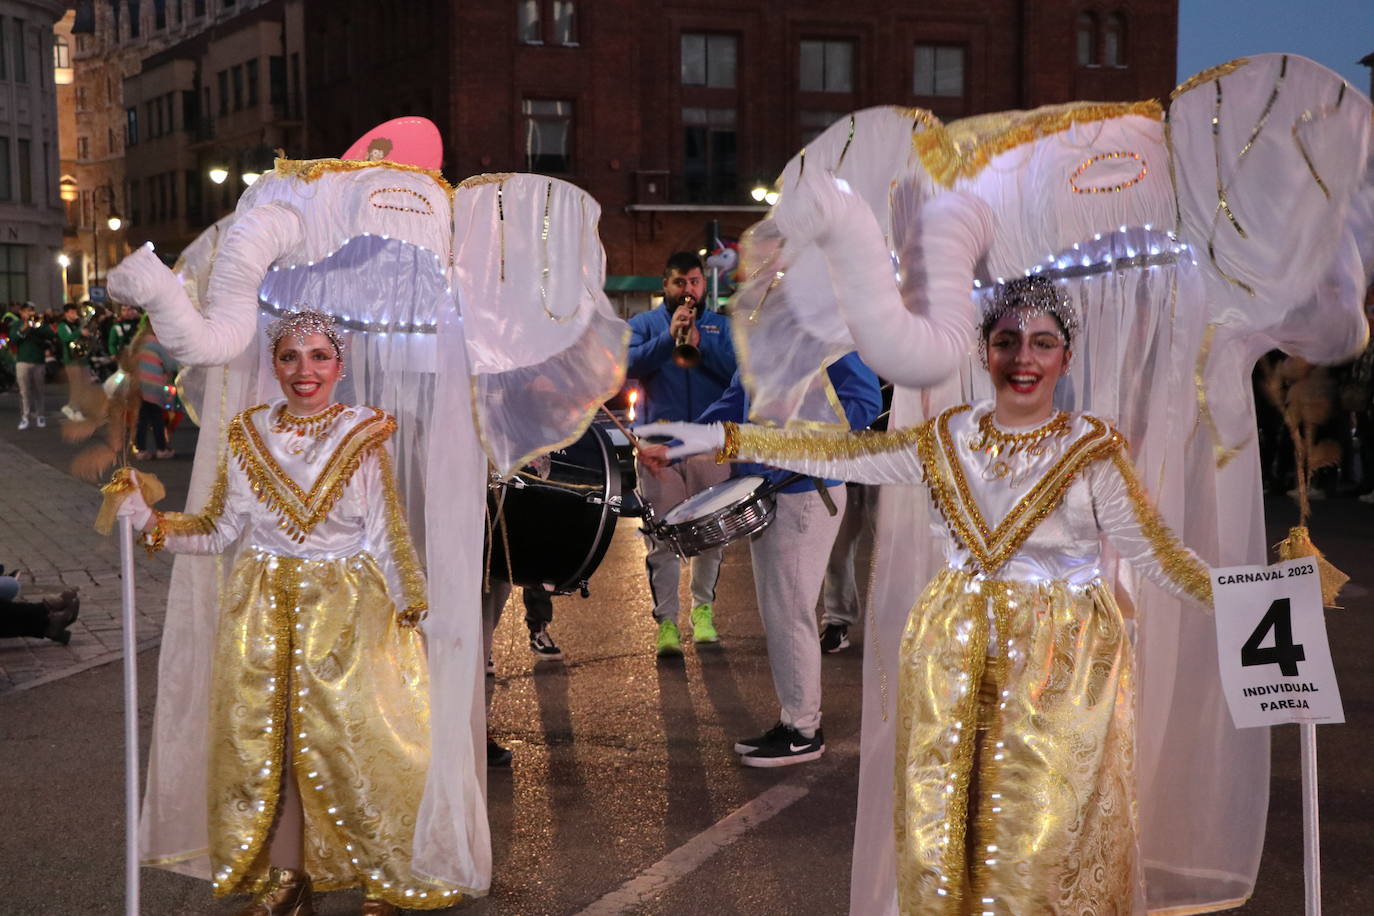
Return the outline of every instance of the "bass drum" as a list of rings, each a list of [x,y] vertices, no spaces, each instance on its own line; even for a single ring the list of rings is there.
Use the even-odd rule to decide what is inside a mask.
[[[527,588],[537,588],[553,594],[568,594],[578,590],[586,598],[588,581],[604,557],[614,533],[621,504],[621,474],[610,438],[597,425],[591,425],[580,439],[525,466],[508,480],[492,482],[488,499],[488,559],[491,576]]]

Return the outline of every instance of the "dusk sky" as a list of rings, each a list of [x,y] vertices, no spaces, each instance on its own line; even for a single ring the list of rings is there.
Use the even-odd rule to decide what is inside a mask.
[[[1314,59],[1345,77],[1352,85],[1368,93],[1370,86],[1370,69],[1356,62],[1374,50],[1374,0],[1180,0],[1178,82],[1205,68],[1238,57],[1265,52],[1292,52]]]

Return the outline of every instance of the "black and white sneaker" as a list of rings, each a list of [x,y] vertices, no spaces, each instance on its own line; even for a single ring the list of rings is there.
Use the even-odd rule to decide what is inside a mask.
[[[488,655],[486,660],[485,671],[487,676],[495,676],[496,670],[492,656]]]
[[[820,648],[822,652],[829,654],[837,653],[849,647],[850,643],[847,636],[848,626],[843,624],[827,624],[820,636]]]
[[[748,767],[788,767],[795,763],[803,763],[820,758],[825,752],[825,737],[818,727],[815,737],[809,738],[794,728],[783,726],[781,731],[748,753],[740,755],[739,762]]]
[[[564,659],[564,654],[548,633],[545,627],[530,633],[530,649],[540,660],[558,661]]]
[[[749,738],[744,738],[737,741],[734,746],[734,751],[739,754],[745,754],[750,753],[767,744],[773,743],[789,730],[780,720],[764,734]]]

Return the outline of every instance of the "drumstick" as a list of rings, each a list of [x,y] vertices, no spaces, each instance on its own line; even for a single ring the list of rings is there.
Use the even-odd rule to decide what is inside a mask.
[[[619,421],[613,413],[603,404],[601,408],[606,415],[614,424],[629,440],[637,451],[639,447],[639,441],[637,437]]]

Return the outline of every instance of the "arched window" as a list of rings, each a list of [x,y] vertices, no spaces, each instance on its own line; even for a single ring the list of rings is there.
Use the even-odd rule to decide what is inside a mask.
[[[66,69],[71,68],[70,46],[68,40],[63,36],[59,35],[55,36],[53,48],[54,60],[54,67],[58,69]]]
[[[1118,67],[1126,67],[1126,24],[1125,15],[1114,12],[1107,16],[1105,21],[1103,51],[1103,62],[1105,66]]]
[[[1092,12],[1084,12],[1078,16],[1076,24],[1076,50],[1077,62],[1079,66],[1097,66],[1097,18]]]

